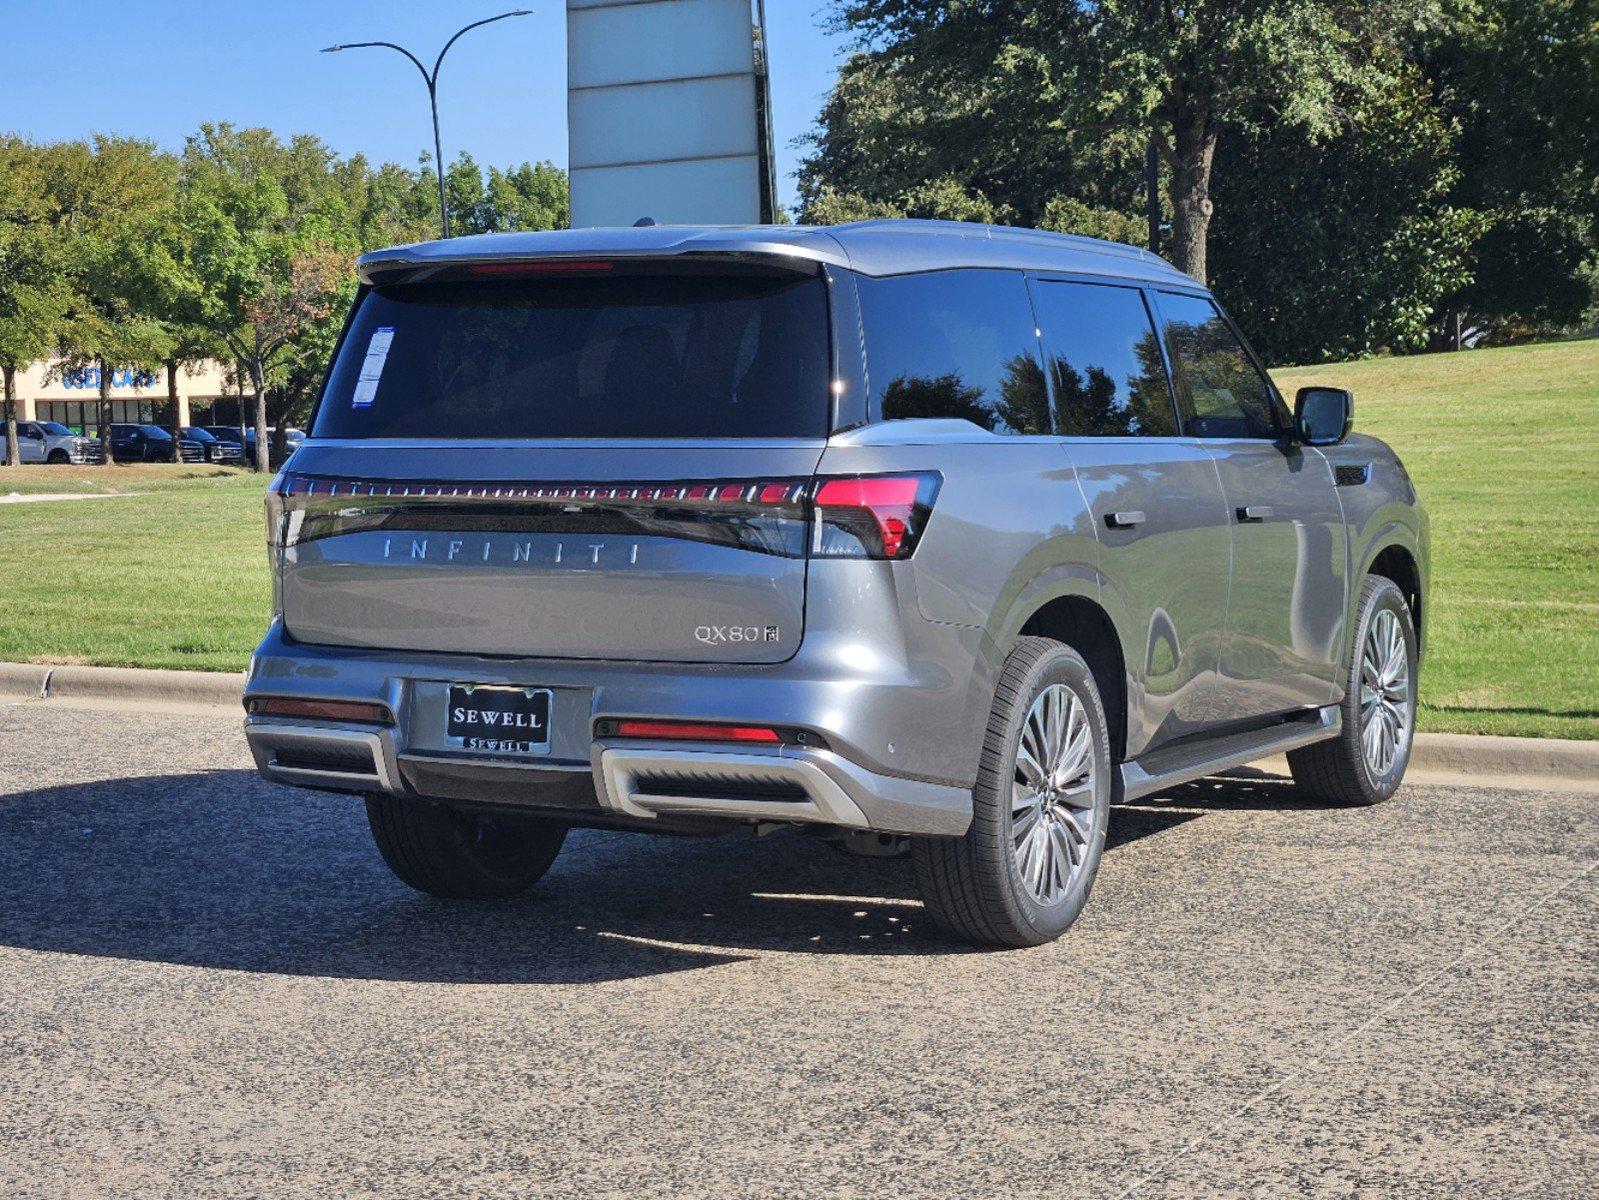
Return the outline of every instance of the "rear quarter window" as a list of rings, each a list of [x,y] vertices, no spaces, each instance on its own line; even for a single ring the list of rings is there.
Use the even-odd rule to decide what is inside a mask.
[[[495,277],[375,287],[362,297],[329,376],[312,432],[319,438],[821,438],[828,431],[830,360],[827,297],[821,277],[758,273],[638,273],[620,270],[597,277]]]
[[[961,269],[882,278],[859,277],[858,286],[870,384],[872,419],[885,421],[914,418],[964,419],[999,434],[1050,434],[1047,393],[1024,276],[1014,271]]]

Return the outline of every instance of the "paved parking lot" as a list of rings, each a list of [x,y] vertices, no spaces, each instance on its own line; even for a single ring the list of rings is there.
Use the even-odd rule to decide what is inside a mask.
[[[671,1196],[764,1197],[1593,1196],[1599,1159],[1599,796],[1415,786],[1375,811],[1301,808],[1287,785],[1262,777],[1203,782],[1114,814],[1110,849],[1088,914],[1068,938],[1041,950],[976,954],[944,942],[922,921],[905,862],[860,861],[797,835],[694,841],[579,833],[539,890],[506,905],[444,905],[405,891],[376,859],[356,802],[269,787],[254,779],[233,716],[74,709],[55,701],[0,707],[0,1197]]]

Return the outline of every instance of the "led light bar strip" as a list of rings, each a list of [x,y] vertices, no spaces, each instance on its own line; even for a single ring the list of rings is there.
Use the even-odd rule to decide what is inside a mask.
[[[774,506],[797,503],[806,495],[808,480],[708,481],[663,483],[588,484],[580,483],[544,484],[464,484],[411,481],[368,481],[294,475],[284,475],[277,486],[279,495],[298,497],[374,497],[565,502],[635,502],[738,503]]]

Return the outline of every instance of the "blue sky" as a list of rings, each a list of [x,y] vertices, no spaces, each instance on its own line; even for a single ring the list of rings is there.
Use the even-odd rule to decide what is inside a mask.
[[[429,64],[448,35],[467,22],[518,6],[518,2],[436,0],[98,0],[10,0],[0,5],[0,45],[7,47],[0,73],[0,129],[48,141],[108,131],[148,138],[173,149],[204,120],[266,126],[282,134],[314,132],[340,153],[412,164],[432,140],[424,89],[415,68],[390,51],[368,50],[323,56],[319,48],[340,41],[380,39],[401,42]],[[532,0],[535,15],[474,31],[455,46],[440,76],[440,108],[446,158],[465,148],[481,163],[509,164],[527,159],[566,163],[564,0]],[[811,128],[844,47],[821,28],[823,0],[767,0],[781,196],[793,202],[794,138]]]

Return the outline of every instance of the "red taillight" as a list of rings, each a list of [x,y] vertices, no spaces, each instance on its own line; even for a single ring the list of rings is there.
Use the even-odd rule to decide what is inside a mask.
[[[784,739],[776,729],[769,727],[687,722],[624,719],[616,723],[616,734],[620,737],[677,740],[714,741],[775,744]]]
[[[252,699],[247,702],[247,711],[254,715],[385,724],[391,723],[390,711],[383,705],[374,703],[332,700],[315,700],[273,697]]]
[[[498,262],[473,264],[470,268],[473,275],[522,276],[544,274],[578,274],[610,271],[614,265],[611,261],[595,260],[547,260],[532,262]]]
[[[813,497],[820,521],[817,554],[828,557],[860,557],[893,559],[911,556],[932,509],[941,478],[932,472],[903,475],[831,478],[820,481]]]

